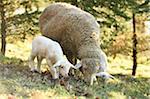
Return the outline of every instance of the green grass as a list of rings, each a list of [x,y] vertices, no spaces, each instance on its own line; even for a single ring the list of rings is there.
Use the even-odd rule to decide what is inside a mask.
[[[6,57],[2,56],[0,56],[0,99],[7,99],[11,96],[16,97],[16,99],[47,99],[51,98],[58,99],[87,99],[85,98],[93,99],[97,98],[98,99],[150,99],[150,70],[149,65],[150,67],[150,62],[146,62],[146,64],[138,64],[137,71],[137,75],[134,77],[131,76],[132,68],[132,61],[130,57],[126,56],[119,55],[114,59],[110,57],[109,58],[109,67],[108,71],[117,79],[113,80],[109,80],[105,82],[101,78],[97,83],[95,82],[93,86],[88,86],[79,78],[75,77],[71,77],[69,81],[70,83],[70,90],[66,90],[66,87],[65,87],[61,85],[54,85],[54,83],[51,79],[51,77],[49,73],[41,74],[43,75],[36,73],[30,73],[27,61],[30,52],[30,43],[32,42],[16,42],[16,45],[10,44],[7,45]]]

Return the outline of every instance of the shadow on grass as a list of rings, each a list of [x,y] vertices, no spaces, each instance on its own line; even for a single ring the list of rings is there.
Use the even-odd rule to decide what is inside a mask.
[[[30,72],[30,70],[28,66],[26,65],[12,65],[14,64],[5,65],[1,64],[0,67],[0,94],[14,94],[18,96],[19,97],[28,98],[30,97],[32,92],[36,91],[40,91],[44,93],[49,94],[48,97],[52,97],[54,95],[69,95],[69,91],[68,93],[66,89],[61,86],[54,86],[54,83],[52,79],[51,81],[51,76],[48,72],[48,74],[43,74],[43,75],[36,73]]]
[[[117,81],[111,81],[96,87],[94,87],[98,96],[99,93],[101,95],[98,97],[104,98],[105,98],[105,99],[109,97],[110,98],[117,97],[118,99],[122,98],[120,99],[129,99],[127,98],[136,99],[149,99],[150,97],[150,78],[139,77],[135,78],[131,76],[127,75],[117,74],[113,75],[117,78]]]

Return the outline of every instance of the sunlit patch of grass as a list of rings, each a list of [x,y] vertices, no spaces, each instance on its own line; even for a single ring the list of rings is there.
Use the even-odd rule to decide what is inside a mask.
[[[124,57],[120,55],[118,56],[114,59],[111,57],[108,58],[110,62],[109,61],[108,70],[111,74],[119,74],[117,73],[124,74],[130,74],[132,70],[131,71],[132,67],[132,60],[130,60],[130,57]]]
[[[137,71],[137,76],[142,77],[146,77],[150,78],[150,65],[148,65],[138,64]]]
[[[109,95],[109,97],[113,97],[111,99],[116,99],[117,96],[118,99],[127,99],[127,97],[121,92],[111,92],[107,95]],[[115,97],[115,98],[114,98],[114,97]]]
[[[108,71],[112,74],[116,74],[120,73],[118,74],[130,75],[132,74],[132,70],[133,66],[132,58],[128,56],[119,55],[114,59],[111,57],[109,57],[109,58],[110,63],[109,61]],[[149,69],[150,64],[137,64],[136,76],[150,77],[150,67]]]
[[[29,56],[31,48],[31,42],[26,41],[24,42],[18,41],[18,43],[17,41],[15,45],[10,43],[7,44],[6,56],[9,57],[14,57],[19,58],[23,60],[27,60]]]

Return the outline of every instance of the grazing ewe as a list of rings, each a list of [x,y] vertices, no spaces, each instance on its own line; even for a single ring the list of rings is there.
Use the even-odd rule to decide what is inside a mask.
[[[62,76],[67,77],[68,75],[69,70],[71,67],[75,68],[68,60],[64,58],[63,53],[63,52],[60,45],[56,42],[50,39],[43,36],[39,36],[35,38],[32,43],[32,49],[31,54],[29,58],[29,65],[31,69],[31,71],[37,70],[37,71],[41,73],[40,67],[41,65],[41,61],[42,63],[43,58],[46,58],[46,61],[50,69],[50,71],[52,75],[53,79],[55,79],[59,77],[59,74],[60,73]],[[37,57],[37,59],[38,65],[37,63],[37,67],[36,69],[33,65],[35,57]],[[58,72],[57,72],[55,67],[60,67],[59,70],[59,73]]]
[[[100,33],[100,29],[99,25],[93,15],[90,14],[76,7],[66,3],[53,3],[55,4],[50,4],[43,12],[40,17],[39,22],[40,29],[43,35],[54,40],[58,41],[62,47],[64,53],[67,57],[71,63],[75,64],[74,58],[76,60],[77,58],[82,61],[82,65],[81,69],[83,73],[84,77],[84,79],[86,82],[90,82],[91,80],[92,75],[101,71],[103,72],[103,68],[102,70],[98,69],[102,67],[100,67],[101,61],[100,59],[101,55],[101,51],[99,39]]]
[[[93,82],[96,81],[96,75],[98,77],[102,77],[102,78],[107,79],[111,78],[114,79],[114,77],[108,73],[107,72],[107,68],[108,64],[107,61],[107,57],[105,53],[101,50],[100,59],[101,63],[99,67],[100,72],[96,73],[93,74],[91,78],[90,85],[93,85]],[[80,68],[82,65],[82,61],[81,61],[75,65],[75,67]]]

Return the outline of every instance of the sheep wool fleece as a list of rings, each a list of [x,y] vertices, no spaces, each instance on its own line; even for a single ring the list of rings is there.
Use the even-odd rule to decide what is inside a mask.
[[[40,29],[43,35],[59,42],[63,49],[64,53],[70,61],[74,58],[77,58],[81,60],[83,64],[82,69],[83,67],[83,73],[85,77],[90,77],[94,73],[98,72],[98,66],[100,66],[100,53],[101,53],[99,43],[100,30],[99,25],[95,19],[92,15],[72,5],[65,3],[52,3],[54,4],[50,4],[43,12],[40,17],[39,22]]]

